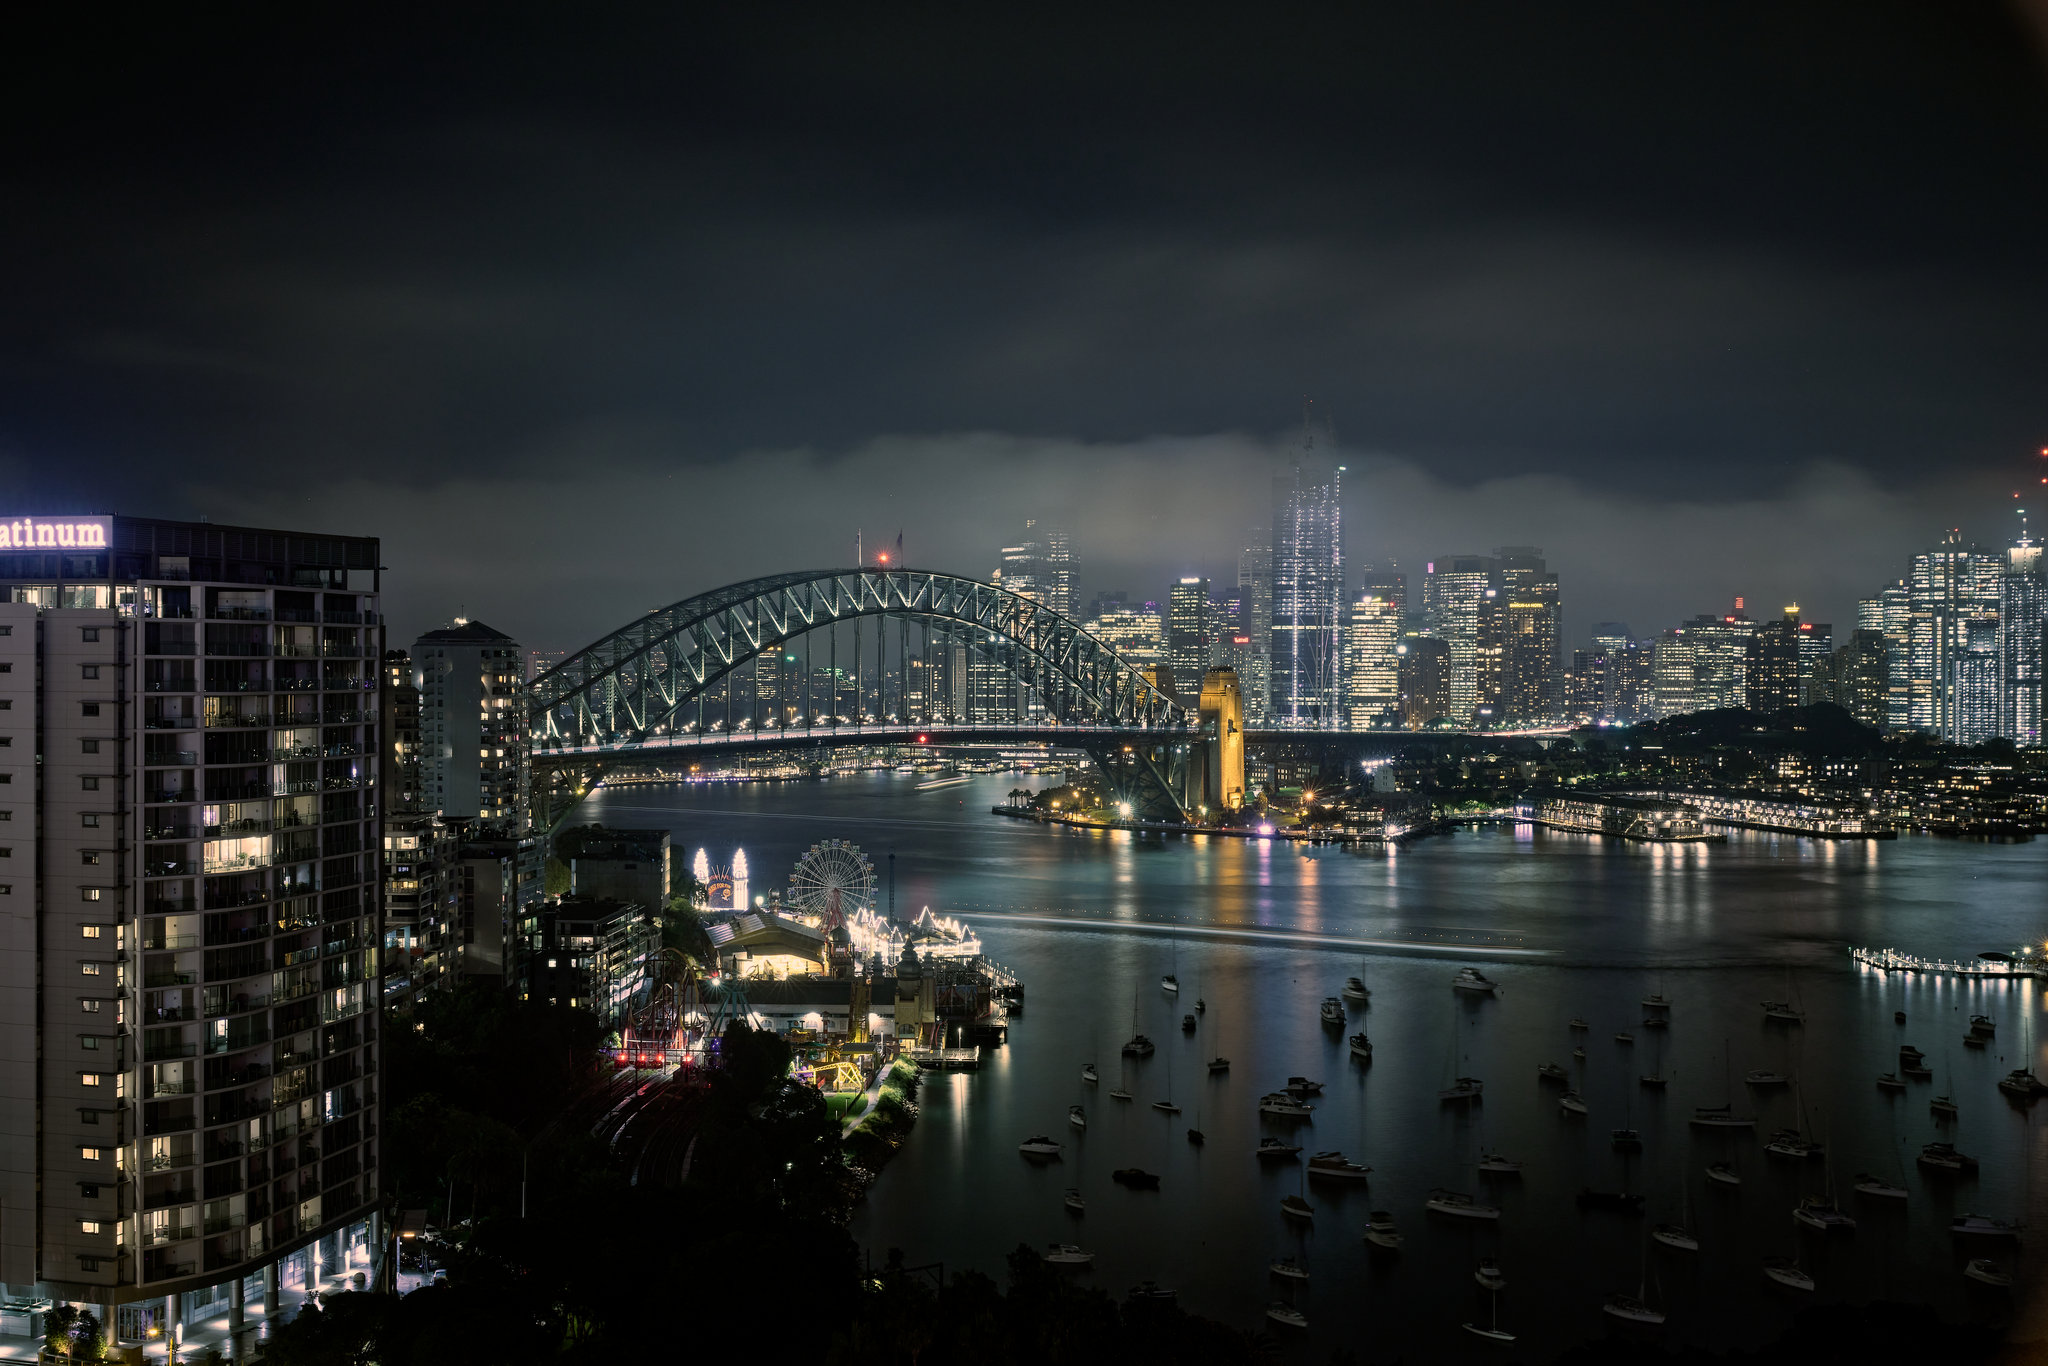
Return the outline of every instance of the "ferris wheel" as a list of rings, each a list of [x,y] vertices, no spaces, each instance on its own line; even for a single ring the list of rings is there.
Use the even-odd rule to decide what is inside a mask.
[[[788,903],[798,911],[820,916],[829,924],[839,923],[860,911],[873,911],[875,895],[875,876],[873,866],[857,845],[843,840],[833,839],[817,842],[798,861],[789,878]]]

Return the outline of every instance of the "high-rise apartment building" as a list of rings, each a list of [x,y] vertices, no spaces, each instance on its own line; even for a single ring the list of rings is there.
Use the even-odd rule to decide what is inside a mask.
[[[1997,618],[1974,617],[1966,623],[1963,647],[1953,665],[1954,688],[1953,721],[1949,738],[1959,745],[1980,745],[2000,736],[2002,717]]]
[[[530,758],[523,702],[523,654],[513,639],[479,621],[458,619],[451,627],[425,633],[413,645],[415,680],[420,699],[421,765],[425,808],[447,821],[474,821],[524,834]]]
[[[1542,725],[1554,719],[1562,700],[1561,658],[1562,630],[1562,602],[1557,575],[1547,571],[1540,549],[1533,547],[1502,547],[1494,552],[1496,584],[1501,599],[1502,645],[1499,715],[1510,726]]]
[[[1908,725],[1958,743],[1965,728],[1959,709],[1959,668],[1971,650],[1971,624],[1997,623],[2005,559],[1964,544],[1953,532],[1939,546],[1914,556],[1907,582],[1910,610],[1908,622]],[[1971,660],[1972,679],[1981,670],[1981,660]]]
[[[1426,632],[1445,643],[1447,650],[1447,713],[1456,726],[1470,726],[1483,701],[1481,645],[1483,610],[1492,587],[1491,561],[1481,556],[1459,556],[1427,563],[1423,592],[1423,618]]]
[[[2042,546],[2030,537],[2024,536],[2007,551],[2007,562],[2000,581],[1999,642],[2003,717],[2000,732],[2024,747],[2043,743],[2044,628],[2048,628],[2048,578],[2044,578]]]
[[[1796,706],[1801,702],[1800,620],[1797,605],[1787,606],[1782,618],[1758,623],[1749,635],[1745,668],[1745,707],[1770,715]]]
[[[1237,572],[1238,613],[1233,625],[1235,632],[1247,637],[1238,671],[1245,713],[1251,724],[1264,724],[1270,713],[1273,582],[1272,525],[1268,524],[1249,527],[1239,556]]]
[[[1198,703],[1202,677],[1216,660],[1219,636],[1217,608],[1210,596],[1210,580],[1197,576],[1182,578],[1171,587],[1167,616],[1167,656],[1181,700],[1190,705]]]
[[[1272,584],[1270,645],[1269,712],[1274,725],[1333,727],[1341,722],[1342,645],[1339,619],[1345,598],[1341,513],[1341,478],[1344,471],[1303,452],[1286,475],[1273,480]]]
[[[1689,620],[1684,627],[1691,647],[1692,685],[1692,710],[1700,711],[1745,707],[1748,702],[1748,667],[1750,642],[1757,624],[1743,613],[1743,599],[1737,598],[1734,611],[1719,616],[1704,614]]]
[[[1397,724],[1400,710],[1399,664],[1404,622],[1402,606],[1390,595],[1369,590],[1350,605],[1346,634],[1346,724],[1356,730]]]
[[[379,664],[383,646],[377,540],[102,515],[0,522],[0,810],[0,1079],[0,1293],[89,1304],[121,1345],[174,1334],[187,1311],[225,1301],[232,1326],[259,1290],[268,1309],[378,1244],[381,1155],[373,1117],[381,1054]]]

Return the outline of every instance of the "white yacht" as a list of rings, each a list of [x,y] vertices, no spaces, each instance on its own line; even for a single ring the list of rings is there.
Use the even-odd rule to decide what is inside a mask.
[[[1630,1322],[1651,1325],[1662,1325],[1666,1319],[1665,1313],[1652,1307],[1637,1297],[1624,1294],[1614,1294],[1609,1296],[1603,1305],[1603,1311],[1616,1318]]]
[[[1660,992],[1645,997],[1640,1003],[1642,1007],[1649,1009],[1661,1009],[1668,1010],[1673,1003]]]
[[[1798,1160],[1807,1159],[1821,1154],[1822,1146],[1818,1141],[1807,1138],[1797,1130],[1779,1130],[1774,1132],[1764,1146],[1764,1151],[1771,1155]]]
[[[1839,1210],[1831,1198],[1807,1195],[1793,1211],[1793,1217],[1796,1222],[1824,1233],[1854,1231],[1857,1221]]]
[[[1152,1102],[1152,1108],[1163,1113],[1172,1114],[1178,1114],[1182,1112],[1180,1107],[1170,1099],[1163,1099]]]
[[[1466,1103],[1481,1098],[1483,1087],[1481,1080],[1469,1077],[1458,1077],[1452,1085],[1439,1091],[1439,1100],[1443,1103]]]
[[[1373,1045],[1368,1035],[1362,1031],[1350,1036],[1348,1043],[1350,1055],[1360,1061],[1371,1063],[1373,1056]]]
[[[1360,977],[1352,976],[1347,978],[1342,990],[1342,995],[1347,999],[1358,1002],[1368,1001],[1370,997],[1370,992]]]
[[[1793,1024],[1804,1024],[1805,1012],[1790,1003],[1780,1002],[1762,1002],[1766,1019],[1773,1022]]]
[[[1019,1144],[1019,1150],[1021,1154],[1032,1157],[1057,1157],[1064,1146],[1045,1135],[1031,1136]]]
[[[1162,976],[1160,983],[1161,989],[1170,994],[1178,994],[1179,986],[1176,974],[1170,973]]]
[[[1705,1172],[1707,1179],[1718,1184],[1730,1186],[1741,1186],[1742,1178],[1730,1164],[1718,1162],[1707,1165]]]
[[[1323,1024],[1334,1027],[1341,1027],[1346,1021],[1347,1017],[1342,1002],[1337,996],[1323,998],[1320,1008],[1320,1017]]]
[[[1932,1113],[1943,1118],[1954,1119],[1958,1113],[1958,1108],[1950,1095],[1936,1095],[1930,1102],[1930,1109]]]
[[[1523,1163],[1519,1160],[1508,1159],[1496,1151],[1482,1149],[1476,1168],[1483,1173],[1519,1176],[1523,1170]]]
[[[1566,1091],[1559,1101],[1560,1112],[1577,1115],[1584,1115],[1588,1114],[1588,1108],[1583,1098],[1576,1089]]]
[[[1330,1150],[1313,1154],[1307,1164],[1307,1175],[1311,1178],[1357,1181],[1364,1181],[1372,1169],[1366,1165],[1350,1161],[1341,1151]]]
[[[1803,1271],[1794,1260],[1781,1257],[1766,1257],[1762,1264],[1764,1275],[1773,1281],[1789,1288],[1811,1293],[1816,1287],[1812,1277]]]
[[[1049,1244],[1042,1258],[1049,1264],[1086,1266],[1092,1264],[1095,1254],[1072,1244]]]
[[[1283,1196],[1279,1206],[1283,1216],[1306,1221],[1312,1220],[1314,1216],[1314,1208],[1303,1197],[1296,1195]]]
[[[1133,1093],[1121,1087],[1111,1089],[1108,1094],[1113,1101],[1129,1102],[1134,1098]]]
[[[1078,1188],[1067,1188],[1063,1197],[1063,1204],[1066,1209],[1078,1213],[1085,1212],[1086,1202]]]
[[[1306,1329],[1308,1321],[1305,1315],[1292,1305],[1282,1302],[1273,1302],[1266,1307],[1266,1318],[1290,1327]]]
[[[1590,1026],[1587,1021],[1579,1017],[1573,1017],[1568,1022],[1568,1028],[1575,1032],[1583,1032],[1589,1030]]]
[[[2014,1222],[2001,1220],[1966,1212],[1952,1220],[1950,1226],[1951,1235],[1961,1237],[1976,1237],[2018,1240],[2020,1234],[2020,1225]]]
[[[1498,994],[1499,986],[1475,968],[1468,967],[1460,970],[1454,978],[1451,984],[1455,991],[1493,996]]]
[[[1651,1237],[1660,1244],[1681,1251],[1697,1252],[1700,1247],[1697,1237],[1686,1227],[1678,1224],[1660,1223],[1652,1228]]]
[[[1498,1328],[1497,1323],[1493,1326],[1482,1326],[1470,1321],[1460,1324],[1464,1331],[1487,1340],[1504,1344],[1516,1341],[1516,1334]]]
[[[1325,1088],[1322,1082],[1301,1075],[1295,1075],[1287,1078],[1285,1089],[1288,1093],[1299,1098],[1306,1098],[1320,1095]]]
[[[1965,1277],[1996,1288],[2009,1288],[2013,1283],[2012,1275],[1990,1259],[1977,1258],[1969,1261],[1963,1271]]]
[[[1227,1072],[1231,1066],[1229,1058],[1219,1056],[1210,1060],[1207,1066],[1209,1072],[1213,1074]]]
[[[1496,1258],[1487,1257],[1479,1261],[1474,1272],[1474,1280],[1480,1287],[1492,1291],[1505,1289],[1507,1282],[1499,1262]]]
[[[1692,1125],[1700,1127],[1735,1128],[1754,1128],[1757,1122],[1754,1116],[1742,1116],[1734,1114],[1730,1105],[1712,1107],[1696,1107],[1691,1120]]]
[[[1277,1259],[1269,1263],[1269,1272],[1272,1276],[1282,1279],[1300,1282],[1306,1282],[1309,1278],[1309,1270],[1299,1261],[1291,1256]]]
[[[1903,1091],[1907,1089],[1905,1082],[1894,1073],[1886,1072],[1877,1075],[1876,1084],[1879,1089],[1889,1091]]]
[[[1907,1188],[1886,1181],[1867,1173],[1858,1173],[1854,1179],[1853,1188],[1856,1193],[1865,1196],[1903,1200],[1908,1198]]]
[[[1478,1203],[1470,1195],[1441,1188],[1433,1189],[1425,1203],[1426,1210],[1454,1217],[1479,1220],[1498,1220],[1501,1212],[1498,1207]]]
[[[1537,1071],[1540,1080],[1551,1081],[1568,1081],[1570,1073],[1563,1066],[1550,1062],[1540,1063]]]
[[[1617,1032],[1614,1036],[1614,1041],[1618,1044],[1631,1047],[1634,1041],[1634,1036],[1631,1032]]]
[[[1384,1250],[1395,1251],[1401,1248],[1403,1241],[1402,1235],[1397,1231],[1391,1212],[1376,1209],[1370,1213],[1364,1237],[1367,1242]]]
[[[1267,1093],[1259,1102],[1259,1113],[1273,1117],[1285,1119],[1307,1119],[1312,1115],[1313,1107],[1285,1091]]]
[[[2035,1076],[2030,1068],[2023,1067],[2014,1069],[1998,1082],[1998,1088],[2009,1095],[2031,1100],[2048,1088]]]
[[[1099,1073],[1095,1065],[1091,1063],[1083,1065],[1082,1074],[1082,1080],[1088,1084],[1098,1084],[1100,1079]]]
[[[1068,1117],[1070,1125],[1078,1129],[1086,1130],[1087,1120],[1084,1109],[1080,1104],[1069,1106]]]
[[[1750,1086],[1759,1088],[1772,1087],[1781,1087],[1789,1084],[1789,1077],[1776,1071],[1759,1069],[1745,1072],[1745,1083]]]

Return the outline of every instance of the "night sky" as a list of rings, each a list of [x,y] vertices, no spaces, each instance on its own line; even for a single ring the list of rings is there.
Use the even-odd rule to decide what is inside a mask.
[[[120,511],[381,535],[394,642],[464,610],[537,645],[576,647],[649,607],[752,574],[849,563],[857,531],[905,543],[911,563],[985,575],[1026,515],[1071,525],[1084,587],[1158,598],[1179,573],[1231,574],[1242,527],[1267,515],[1266,481],[1312,397],[1348,467],[1349,553],[1403,564],[1510,543],[1540,544],[1563,576],[1569,637],[1614,618],[1645,634],[1746,592],[1756,609],[1796,598],[1836,625],[1946,526],[2002,544],[2048,428],[2048,19],[2023,7],[1958,3],[1637,3],[1168,8],[730,7],[477,6],[433,15],[173,7],[45,32],[12,19],[0,64],[0,480],[13,512]]]

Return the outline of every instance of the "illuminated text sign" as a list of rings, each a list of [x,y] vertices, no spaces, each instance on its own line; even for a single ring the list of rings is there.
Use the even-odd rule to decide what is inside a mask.
[[[37,519],[25,518],[0,521],[0,549],[106,549],[109,544],[110,518]]]

